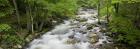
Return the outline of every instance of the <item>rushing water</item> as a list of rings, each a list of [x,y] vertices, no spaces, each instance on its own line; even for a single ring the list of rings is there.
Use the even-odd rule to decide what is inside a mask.
[[[87,10],[80,9],[76,18],[77,19],[74,19],[64,20],[64,23],[61,24],[56,26],[54,29],[48,32],[42,36],[38,39],[34,39],[30,44],[28,48],[25,49],[98,49],[100,46],[101,45],[105,43],[110,43],[107,38],[109,37],[104,34],[106,33],[101,32],[101,29],[103,29],[101,26],[103,25],[98,25],[98,20],[96,16],[97,15],[97,11],[92,9],[85,9]]]

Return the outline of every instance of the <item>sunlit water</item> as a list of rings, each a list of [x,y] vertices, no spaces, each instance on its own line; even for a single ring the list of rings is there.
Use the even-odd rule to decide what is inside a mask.
[[[97,49],[99,48],[101,44],[105,44],[102,42],[110,43],[107,39],[108,35],[107,37],[104,33],[100,32],[101,28],[100,26],[95,26],[91,28],[93,29],[88,29],[87,30],[88,26],[92,25],[90,26],[95,25],[99,25],[97,24],[98,20],[96,16],[97,15],[97,11],[92,9],[88,9],[84,10],[83,9],[79,9],[79,11],[76,19],[64,20],[64,23],[61,24],[56,26],[54,29],[48,32],[45,33],[47,34],[42,35],[39,39],[35,39],[30,43],[28,48],[25,49]],[[93,35],[97,35],[98,39],[97,38],[97,42],[93,43],[90,42],[90,37],[88,37]],[[85,21],[80,21],[83,20]]]

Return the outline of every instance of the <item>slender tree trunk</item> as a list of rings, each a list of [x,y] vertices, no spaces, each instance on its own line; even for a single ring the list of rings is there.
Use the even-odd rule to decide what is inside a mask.
[[[107,0],[107,18],[106,16],[107,22],[109,22],[110,12],[109,11],[109,7],[111,3],[111,0]]]
[[[31,28],[31,32],[34,33],[34,18],[33,18],[31,6],[29,4],[29,8],[30,18]]]
[[[26,19],[27,23],[27,29],[29,32],[31,28],[30,25],[30,20],[28,19],[30,19],[29,15],[30,17],[29,8],[30,7],[26,7],[26,11],[27,21]]]
[[[136,14],[135,19],[139,20],[138,19],[140,18],[138,14],[139,14],[139,9],[138,4],[135,5],[136,9],[136,13],[135,16]]]
[[[18,24],[18,30],[20,30],[20,16],[17,5],[16,0],[13,0],[13,2],[15,9],[17,18]]]
[[[97,18],[98,16],[98,23],[100,23],[100,0],[98,0],[98,6],[97,4],[98,13]]]
[[[33,34],[34,32],[34,19],[32,15],[31,16],[31,30]]]
[[[118,15],[119,12],[119,3],[115,3],[114,6],[115,10]]]
[[[106,16],[107,22],[109,22],[108,17],[109,19],[109,8],[108,10],[109,7],[108,2],[109,4],[108,0],[107,1],[107,18]]]

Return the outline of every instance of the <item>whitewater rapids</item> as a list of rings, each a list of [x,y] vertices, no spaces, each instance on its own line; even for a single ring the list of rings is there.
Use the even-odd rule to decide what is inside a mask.
[[[84,9],[79,9],[78,15],[77,15],[76,19],[74,19],[64,20],[64,23],[61,24],[56,26],[54,29],[41,36],[40,38],[36,39],[35,39],[30,43],[28,48],[25,49],[99,49],[100,45],[103,44],[105,43],[103,42],[110,43],[107,38],[109,37],[104,34],[106,33],[100,32],[102,28],[100,27],[102,26],[97,23],[98,22],[97,15],[97,10],[92,9],[88,9],[82,10]],[[95,36],[93,37],[94,39],[92,40],[96,42],[92,43],[90,42],[92,42],[90,36]],[[91,26],[93,26],[89,28],[91,29],[88,29],[90,25]],[[104,21],[103,19],[102,21]]]

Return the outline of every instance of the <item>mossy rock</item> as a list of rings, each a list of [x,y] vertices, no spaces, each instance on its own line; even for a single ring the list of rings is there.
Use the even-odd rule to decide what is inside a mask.
[[[106,32],[106,28],[101,28],[100,32],[106,33],[104,32]]]
[[[78,43],[78,41],[74,39],[68,39],[66,42],[66,44],[73,44]]]
[[[87,28],[88,30],[93,29],[94,25],[88,25]]]
[[[89,42],[93,44],[97,42],[98,42],[99,38],[98,38],[97,34],[93,33],[94,34],[90,34],[89,37]]]

